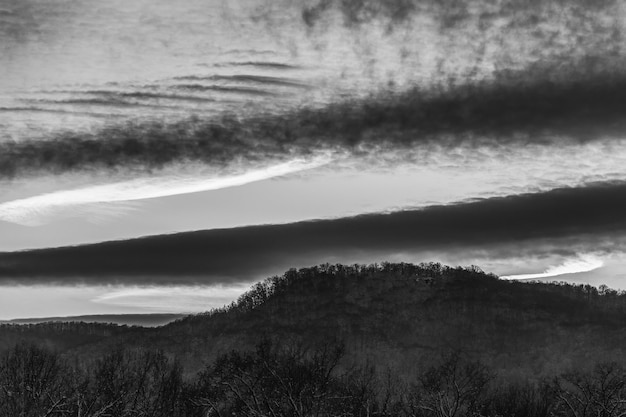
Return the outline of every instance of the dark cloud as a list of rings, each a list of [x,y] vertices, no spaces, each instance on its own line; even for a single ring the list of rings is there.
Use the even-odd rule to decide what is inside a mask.
[[[282,77],[266,76],[253,75],[245,74],[237,74],[239,75],[219,76],[213,76],[212,79],[225,81],[246,82],[261,84],[273,85],[289,87],[307,87],[307,85],[301,82],[295,80]]]
[[[419,9],[419,3],[427,3],[423,1],[413,0],[389,0],[385,1],[367,0],[321,0],[316,3],[311,5],[304,5],[302,11],[302,20],[307,26],[312,27],[317,24],[322,19],[332,10],[337,10],[341,13],[345,26],[353,26],[371,22],[372,20],[379,19],[387,20],[392,25],[402,23],[410,19],[413,13]]]
[[[554,74],[546,67],[529,72],[504,74],[499,81],[464,86],[414,90],[401,94],[382,94],[362,100],[333,104],[321,109],[299,109],[283,114],[261,114],[245,117],[223,117],[206,120],[194,118],[174,123],[155,121],[116,124],[94,132],[77,132],[61,133],[44,141],[0,142],[0,177],[9,178],[21,175],[55,173],[77,170],[125,169],[136,170],[153,170],[177,162],[198,161],[218,167],[226,166],[234,160],[252,161],[286,158],[295,154],[305,154],[318,150],[337,150],[365,154],[370,149],[376,149],[377,154],[422,146],[455,147],[461,145],[501,145],[551,144],[567,141],[583,142],[610,137],[622,137],[626,131],[626,78],[610,72],[597,74],[593,77],[581,77],[572,72]],[[272,94],[261,90],[242,88],[235,90],[247,93]],[[216,86],[187,85],[178,88],[220,88]]]
[[[580,59],[586,56],[612,58],[624,56],[623,10],[616,0],[587,1],[583,0],[532,1],[506,0],[501,1],[481,0],[462,1],[454,0],[304,0],[293,3],[300,7],[302,20],[311,41],[321,50],[332,49],[335,43],[324,44],[324,33],[336,30],[337,21],[343,28],[343,35],[353,40],[354,53],[361,58],[361,65],[373,73],[380,71],[381,64],[371,52],[384,49],[385,42],[389,40],[400,53],[406,66],[414,66],[417,74],[435,63],[439,75],[452,78],[457,77],[464,83],[483,76],[493,70],[519,69],[538,62],[560,62],[563,68],[574,68]],[[275,27],[277,22],[273,13],[267,13],[266,27]],[[386,27],[385,34],[378,30]]]
[[[123,100],[118,97],[108,96],[110,97],[90,98],[83,98],[59,100],[39,99],[28,99],[20,100],[26,103],[38,105],[61,105],[84,106],[83,108],[90,106],[107,107],[120,107],[124,108],[131,107],[160,107],[153,105],[127,101]]]
[[[238,62],[234,61],[223,64],[216,64],[212,66],[219,67],[249,67],[265,69],[267,68],[271,69],[286,70],[293,70],[300,69],[301,67],[285,63],[276,62],[260,61],[252,61]],[[250,52],[254,55],[254,50]]]
[[[170,164],[198,161],[222,168],[234,160],[254,162],[266,158],[279,159],[323,149],[357,152],[403,150],[408,147],[436,145],[446,147],[477,143],[514,144],[555,142],[555,137],[582,141],[604,136],[623,136],[626,84],[623,74],[621,15],[614,10],[615,0],[549,2],[508,0],[495,3],[491,1],[373,0],[323,0],[293,2],[283,10],[272,1],[252,8],[261,16],[267,16],[268,24],[282,39],[290,37],[291,21],[300,15],[307,26],[316,26],[331,13],[341,13],[343,24],[355,28],[381,18],[393,25],[410,23],[413,16],[433,17],[437,48],[445,59],[443,73],[459,66],[475,67],[493,65],[497,80],[477,82],[467,75],[442,86],[425,79],[425,86],[399,94],[383,93],[364,99],[332,104],[323,109],[297,109],[284,114],[259,114],[252,116],[208,119],[206,108],[200,106],[225,96],[241,100],[241,105],[217,100],[225,108],[248,108],[247,104],[263,99],[268,100],[254,110],[283,107],[286,87],[308,86],[296,79],[269,75],[181,76],[164,93],[131,91],[49,101],[40,100],[0,112],[67,112],[42,107],[49,105],[72,105],[74,115],[93,107],[120,107],[119,113],[130,114],[145,107],[166,108],[159,100],[196,103],[198,107],[180,109],[203,117],[171,123],[151,119],[112,125],[100,130],[52,133],[42,142],[20,138],[19,142],[0,143],[0,179],[81,170],[154,170]],[[63,32],[71,27],[81,34],[83,24],[97,31],[118,22],[122,31],[107,30],[102,45],[125,45],[138,29],[134,8],[90,10],[87,22],[80,19],[89,8],[76,2],[0,1],[0,35],[23,42],[40,37],[40,26]],[[152,33],[151,42],[178,37],[183,22],[202,13],[187,7],[173,8],[169,2],[158,2],[163,9],[148,6],[141,33]],[[248,66],[255,69],[290,70],[291,64],[250,60],[250,54],[260,54],[264,51],[245,51],[246,62],[226,64]],[[413,37],[399,38],[397,48],[414,51],[433,47],[430,40]],[[147,19],[158,10],[170,10],[171,19]],[[522,30],[532,34],[521,40],[507,30]],[[468,49],[466,61],[459,64],[453,58]],[[523,50],[531,52],[521,60],[512,55]],[[323,38],[321,31],[310,31],[309,36]],[[378,50],[375,42],[362,50]],[[485,50],[499,51],[486,59]],[[199,28],[212,27],[200,19]],[[154,21],[168,24],[154,29]],[[506,70],[526,66],[524,71]],[[226,85],[208,85],[207,80]],[[377,60],[365,55],[364,62]],[[236,13],[234,19],[247,19]]]
[[[138,92],[126,92],[124,93],[115,93],[115,95],[119,95],[121,97],[137,99],[173,100],[178,101],[205,102],[215,102],[216,100],[212,98],[192,96],[186,95],[164,94],[160,93]]]
[[[277,92],[256,88],[233,86],[208,85],[198,84],[179,84],[171,87],[173,89],[197,92],[215,91],[225,93],[234,93],[252,96],[276,96]],[[201,78],[195,77],[191,79],[203,79]]]
[[[314,26],[325,13],[329,10],[333,3],[332,0],[321,0],[315,4],[311,6],[304,6],[302,12],[302,19],[305,24],[310,27]]]
[[[604,0],[588,1],[584,0],[564,1],[558,1],[547,4],[540,0],[523,1],[515,0],[506,0],[495,3],[488,0],[459,1],[455,0],[388,0],[384,1],[374,0],[319,0],[314,2],[302,1],[302,21],[311,28],[325,19],[333,12],[339,12],[345,25],[349,27],[359,26],[376,20],[388,22],[390,28],[410,21],[415,14],[432,15],[444,31],[475,18],[479,18],[483,21],[506,21],[512,19],[529,24],[536,23],[542,14],[546,16],[555,11],[562,13],[569,8],[577,9],[577,14],[588,20],[597,16],[598,12],[612,8],[616,4],[616,0]]]
[[[46,113],[57,114],[80,115],[92,117],[113,117],[109,114],[105,113],[98,113],[83,111],[76,111],[57,109],[50,109],[35,107],[0,107],[0,113]],[[5,175],[7,173],[1,173]],[[7,148],[2,149],[6,150]],[[0,148],[2,148],[1,144]],[[0,168],[0,172],[2,171]]]
[[[292,79],[281,77],[246,74],[236,74],[234,75],[221,75],[199,76],[195,75],[174,77],[174,80],[193,81],[225,81],[272,85],[292,87],[305,87],[307,84]]]
[[[109,283],[114,282],[154,284],[236,282],[247,281],[291,267],[353,259],[378,260],[404,253],[420,254],[483,251],[491,258],[521,256],[525,253],[539,254],[542,249],[559,247],[565,256],[581,249],[590,251],[619,249],[614,244],[616,238],[623,238],[626,229],[626,183],[603,183],[583,188],[559,189],[544,193],[503,197],[445,206],[433,206],[426,209],[279,225],[268,225],[194,232],[80,246],[0,254],[0,275],[5,283],[67,282]]]
[[[17,2],[9,0],[0,0],[0,35],[3,41],[26,42],[35,37],[41,35],[42,21],[41,16],[43,11],[47,9],[49,11],[55,9],[52,7],[46,7],[43,3],[40,5],[27,1],[23,1]],[[7,46],[1,43],[0,46]]]

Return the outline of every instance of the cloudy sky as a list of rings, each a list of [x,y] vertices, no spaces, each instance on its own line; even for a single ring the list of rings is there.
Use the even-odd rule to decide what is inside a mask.
[[[253,282],[288,269],[328,262],[435,261],[453,265],[476,265],[509,279],[544,279],[603,284],[626,289],[626,143],[625,4],[616,0],[527,1],[335,0],[135,0],[0,0],[0,319],[102,313],[203,311],[233,300]]]

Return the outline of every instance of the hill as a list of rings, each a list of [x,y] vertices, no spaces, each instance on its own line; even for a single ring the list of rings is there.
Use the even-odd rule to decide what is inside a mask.
[[[220,355],[233,349],[251,349],[261,340],[268,337],[284,342],[317,345],[333,339],[345,343],[347,363],[373,363],[379,369],[392,368],[409,375],[440,358],[442,353],[456,351],[475,359],[485,361],[502,374],[523,378],[552,375],[595,358],[623,360],[622,348],[626,343],[626,294],[604,288],[600,291],[592,286],[561,283],[520,282],[502,280],[475,267],[453,268],[435,264],[398,264],[385,263],[366,266],[325,265],[288,271],[257,284],[230,306],[203,314],[185,317],[164,326],[151,329],[113,326],[105,326],[106,334],[96,337],[84,330],[92,325],[75,324],[67,328],[60,325],[32,325],[19,331],[21,336],[35,341],[39,337],[49,345],[54,345],[67,356],[82,360],[101,356],[116,346],[158,348],[181,361],[187,374],[195,374]],[[4,341],[6,332],[13,332],[12,340],[16,340],[14,326],[1,326],[0,336]]]
[[[622,359],[621,348],[626,341],[626,295],[606,289],[602,292],[590,286],[561,283],[525,283],[501,280],[476,268],[451,268],[436,264],[385,264],[362,266],[325,265],[286,272],[283,276],[271,278],[255,286],[230,307],[204,315],[190,316],[146,335],[150,343],[176,353],[192,367],[198,354],[193,351],[201,346],[206,361],[233,347],[251,346],[263,336],[317,343],[337,339],[346,343],[348,355],[358,362],[370,361],[382,368],[387,366],[411,372],[439,357],[443,351],[462,351],[474,358],[487,361],[501,371],[528,376],[546,375],[586,361],[591,357]],[[175,341],[186,340],[185,348]]]

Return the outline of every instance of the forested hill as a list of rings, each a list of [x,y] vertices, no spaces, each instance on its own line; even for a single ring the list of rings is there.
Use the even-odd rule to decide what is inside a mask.
[[[251,346],[262,336],[318,342],[336,339],[346,342],[349,355],[356,359],[407,370],[439,356],[442,351],[460,350],[490,363],[500,369],[515,372],[550,373],[557,367],[567,367],[591,355],[608,359],[621,355],[621,347],[626,345],[626,295],[607,289],[600,291],[592,286],[517,282],[501,280],[476,268],[452,268],[436,264],[398,264],[384,263],[380,265],[360,266],[327,265],[290,271],[257,284],[234,304],[222,310],[190,317],[171,324],[154,333],[150,343],[161,344],[167,351],[175,351],[193,363],[194,351],[201,345],[204,356],[211,357],[234,346]],[[178,340],[191,340],[189,344],[179,345]]]
[[[293,269],[257,284],[230,306],[203,314],[190,316],[156,329],[130,328],[112,330],[105,336],[82,341],[71,346],[67,341],[57,346],[70,357],[96,358],[114,346],[158,348],[180,360],[189,374],[193,374],[219,355],[232,349],[251,348],[266,336],[285,342],[314,345],[333,340],[345,343],[348,361],[362,362],[369,361],[381,369],[388,367],[410,372],[446,352],[457,351],[487,362],[501,373],[538,376],[549,375],[595,358],[622,360],[622,347],[626,345],[626,294],[604,288],[600,291],[594,287],[561,283],[530,283],[501,280],[474,267],[452,268],[436,264],[385,263],[366,266],[325,265],[297,270]],[[22,332],[32,341],[38,336],[49,346],[72,335],[78,339],[80,332],[73,328],[53,330],[45,327],[32,326]],[[1,336],[15,330],[15,326],[0,327]]]

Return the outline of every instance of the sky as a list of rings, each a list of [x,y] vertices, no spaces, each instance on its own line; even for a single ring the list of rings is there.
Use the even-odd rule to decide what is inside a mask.
[[[155,312],[199,312],[231,302],[254,282],[290,269],[323,263],[440,262],[452,265],[477,265],[506,279],[564,280],[625,289],[626,137],[625,8],[618,0],[554,2],[499,1],[357,0],[138,0],[131,2],[119,0],[0,0],[0,318]]]

